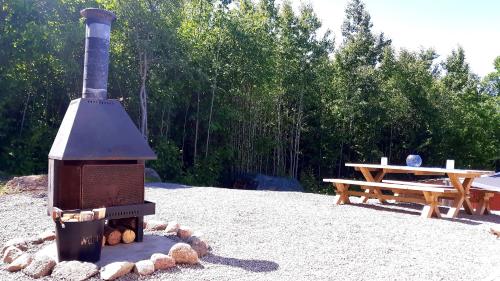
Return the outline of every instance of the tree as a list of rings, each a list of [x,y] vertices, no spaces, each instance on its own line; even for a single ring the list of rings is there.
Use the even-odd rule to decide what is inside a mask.
[[[330,121],[336,123],[330,131],[335,133],[339,139],[338,152],[330,156],[337,159],[338,176],[340,176],[344,161],[369,161],[382,155],[375,147],[380,137],[381,117],[384,111],[383,105],[379,102],[382,96],[377,75],[377,66],[382,58],[384,47],[389,46],[391,41],[385,39],[383,34],[376,35],[371,31],[372,25],[370,16],[361,1],[355,0],[348,3],[345,11],[346,17],[342,26],[343,41],[339,50],[335,53],[333,87],[330,98],[325,100],[325,106],[331,116],[335,116],[335,121]]]
[[[494,64],[495,72],[490,73],[484,78],[483,83],[484,91],[488,93],[489,95],[498,97],[499,95],[500,97],[500,56],[499,56],[495,58]]]

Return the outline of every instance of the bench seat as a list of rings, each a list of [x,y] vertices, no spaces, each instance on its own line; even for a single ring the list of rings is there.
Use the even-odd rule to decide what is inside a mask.
[[[390,180],[382,180],[383,183],[400,184],[406,185],[423,186],[431,187],[444,188],[451,188],[453,189],[454,187],[450,185],[438,184],[433,184],[422,182],[412,182],[408,181]]]
[[[414,183],[409,184],[406,182],[372,182],[355,180],[341,179],[323,179],[324,182],[332,183],[337,190],[339,197],[336,204],[343,204],[350,203],[349,195],[360,196],[363,198],[377,198],[382,204],[386,200],[394,200],[403,202],[420,203],[425,205],[421,215],[424,217],[440,217],[438,197],[452,197],[457,195],[458,191],[454,188],[450,186]],[[396,195],[396,193],[400,193],[402,191],[411,191],[420,194],[420,197],[403,197]],[[350,185],[354,185],[362,187],[366,192],[352,191],[348,190]],[[382,193],[380,189],[389,190],[393,191],[395,195],[387,195]]]
[[[477,207],[475,213],[479,215],[487,214],[491,213],[490,200],[494,195],[496,193],[500,193],[500,188],[490,187],[483,185],[477,185],[474,187],[470,187],[469,190],[476,192],[475,200],[473,201],[477,203]],[[448,188],[453,188],[453,186],[447,185],[432,184],[426,183],[401,181],[393,180],[384,180],[381,182],[386,183],[400,184],[411,185],[418,185],[431,187]],[[441,197],[449,197],[453,198],[455,196],[449,196],[446,194]]]
[[[454,187],[450,185],[438,184],[433,184],[422,182],[411,182],[407,181],[389,180],[382,180],[383,183],[403,184],[406,185],[427,186],[431,187],[448,188],[454,188]],[[500,188],[489,187],[485,186],[478,186],[474,187],[470,187],[469,190],[472,190],[481,192],[485,192],[500,193]]]
[[[457,190],[450,186],[438,185],[431,184],[409,183],[405,182],[397,181],[397,183],[387,181],[379,182],[370,182],[354,180],[338,179],[323,179],[324,182],[338,183],[350,185],[356,185],[364,187],[375,187],[383,189],[396,190],[407,190],[424,191],[436,193],[448,193],[450,194],[457,193]]]

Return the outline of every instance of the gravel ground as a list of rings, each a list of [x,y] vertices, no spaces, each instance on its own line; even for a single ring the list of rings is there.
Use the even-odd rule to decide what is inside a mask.
[[[500,213],[488,216],[471,216],[461,213],[458,219],[426,219],[418,217],[421,206],[406,204],[391,204],[381,205],[373,201],[363,204],[336,206],[332,196],[290,192],[250,191],[203,187],[184,188],[169,184],[149,184],[146,190],[147,199],[156,202],[156,215],[148,219],[175,220],[205,234],[213,250],[212,254],[202,259],[201,265],[177,267],[173,270],[157,272],[146,278],[139,278],[132,273],[119,280],[482,280],[500,267],[500,240],[488,232],[490,226],[500,226]],[[11,238],[32,236],[54,225],[45,214],[46,198],[21,194],[0,196],[0,217],[0,243],[4,242]],[[12,274],[0,270],[0,280],[32,280],[20,273]]]

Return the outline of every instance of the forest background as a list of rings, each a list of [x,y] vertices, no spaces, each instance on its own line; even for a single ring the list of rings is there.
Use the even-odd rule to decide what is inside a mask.
[[[373,31],[369,13],[361,1],[353,0],[347,5],[341,34],[319,33],[321,23],[310,5],[302,5],[297,13],[288,2],[278,4],[271,0],[248,1],[174,0],[1,0],[0,5],[0,171],[13,175],[47,173],[47,155],[70,100],[81,97],[84,47],[84,23],[78,11],[91,6],[112,10],[119,18],[112,25],[110,69],[108,86],[109,98],[119,99],[158,155],[158,160],[148,162],[165,180],[197,185],[230,186],[239,174],[255,173],[296,178],[310,192],[326,192],[321,182],[322,177],[343,177],[353,172],[345,168],[345,162],[379,162],[381,156],[387,156],[390,163],[403,164],[407,155],[413,153],[421,155],[426,166],[443,166],[447,159],[456,159],[456,168],[499,169],[500,153],[500,56],[493,63],[496,71],[484,77],[477,76],[470,70],[463,49],[459,46],[439,62],[439,55],[432,49],[413,51],[393,48],[390,39]]]

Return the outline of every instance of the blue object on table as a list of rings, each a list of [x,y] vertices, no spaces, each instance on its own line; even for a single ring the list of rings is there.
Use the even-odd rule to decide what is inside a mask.
[[[422,159],[419,155],[415,155],[411,154],[412,155],[408,155],[407,159],[406,157],[406,162],[407,166],[414,167],[420,167],[422,163]]]

